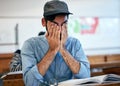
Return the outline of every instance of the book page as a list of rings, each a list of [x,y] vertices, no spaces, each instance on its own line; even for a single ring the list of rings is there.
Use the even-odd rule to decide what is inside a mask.
[[[90,84],[97,84],[95,83],[99,84],[103,82],[104,77],[106,77],[106,75],[102,75],[100,76],[93,77],[82,79],[73,79],[61,82],[60,82],[58,86],[72,86],[77,85]]]
[[[14,72],[10,72],[3,74],[0,78],[2,79],[8,75],[21,74],[22,74],[22,71],[16,71]]]
[[[17,71],[13,72],[9,72],[7,75],[19,74],[22,74],[22,71]]]
[[[105,77],[104,77],[103,81],[104,79],[103,83],[111,82],[120,81],[120,75],[113,74],[109,74]]]

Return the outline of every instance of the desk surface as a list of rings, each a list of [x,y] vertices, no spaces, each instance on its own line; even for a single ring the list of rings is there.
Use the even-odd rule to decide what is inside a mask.
[[[3,80],[3,86],[25,86],[24,83],[23,79],[12,79],[8,80]]]
[[[120,61],[116,62],[104,62],[100,63],[96,64],[98,63],[94,64],[90,64],[91,66],[91,68],[104,68],[108,67],[106,68],[113,67],[120,67]]]
[[[18,71],[16,72],[10,72],[4,76],[3,76],[2,80],[3,78],[3,86],[25,86],[24,83],[23,78],[22,71]]]

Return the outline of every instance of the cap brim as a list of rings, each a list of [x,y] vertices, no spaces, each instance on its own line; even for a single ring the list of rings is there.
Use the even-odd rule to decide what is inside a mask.
[[[55,12],[48,12],[44,13],[44,16],[49,16],[59,14],[67,14],[67,15],[71,14],[72,15],[74,13],[66,12],[61,12],[55,11],[57,12],[53,11]]]

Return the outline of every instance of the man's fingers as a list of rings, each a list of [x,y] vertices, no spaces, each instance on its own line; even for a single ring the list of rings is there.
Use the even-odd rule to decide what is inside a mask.
[[[54,24],[53,32],[53,36],[55,39],[56,35],[56,31],[57,27],[56,26],[58,25]]]
[[[48,28],[47,26],[48,30],[48,33],[51,38],[53,34],[53,27],[54,27],[52,22],[48,21]]]
[[[47,31],[45,34],[46,37],[49,37],[47,36],[49,35]]]

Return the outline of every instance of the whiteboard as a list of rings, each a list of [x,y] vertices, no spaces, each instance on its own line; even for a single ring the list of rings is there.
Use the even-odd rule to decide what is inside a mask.
[[[111,18],[107,17],[108,18],[104,17],[101,18],[97,17],[81,17],[78,16],[74,17],[70,17],[69,19],[68,26],[68,30],[69,36],[75,37],[80,40],[81,43],[84,50],[87,55],[100,54],[120,54],[120,18],[110,17]],[[26,40],[31,37],[37,36],[37,35],[41,30],[45,30],[46,29],[42,27],[40,19],[42,18],[37,17],[39,18],[22,18],[0,19],[0,42],[1,44],[6,43],[15,43],[16,41],[15,32],[16,24],[18,24],[18,29],[19,33],[18,38],[20,40],[18,40],[20,48],[21,48],[25,40]],[[8,51],[8,50],[6,46],[1,46],[3,51],[1,52],[4,52],[6,48],[6,51]]]
[[[16,36],[15,38],[16,34],[15,31],[16,27],[16,23],[10,22],[5,21],[4,23],[4,21],[0,21],[0,45],[4,45],[15,44],[16,42]]]
[[[69,35],[78,38],[81,42],[83,46],[83,47],[86,52],[89,51],[89,54],[93,53],[91,51],[97,52],[102,51],[103,51],[102,54],[105,53],[105,54],[108,53],[120,53],[120,18],[116,18],[114,17],[110,18],[106,17],[98,18],[100,17],[72,17],[71,19],[70,17],[68,28],[69,26]],[[111,52],[114,50],[115,50],[115,52]]]
[[[40,19],[42,18],[36,17],[38,18],[34,17],[36,18],[0,18],[0,53],[9,53],[14,52],[19,48],[20,50],[24,42],[25,41],[30,38],[36,36],[38,36],[38,34],[41,30],[42,28]]]

